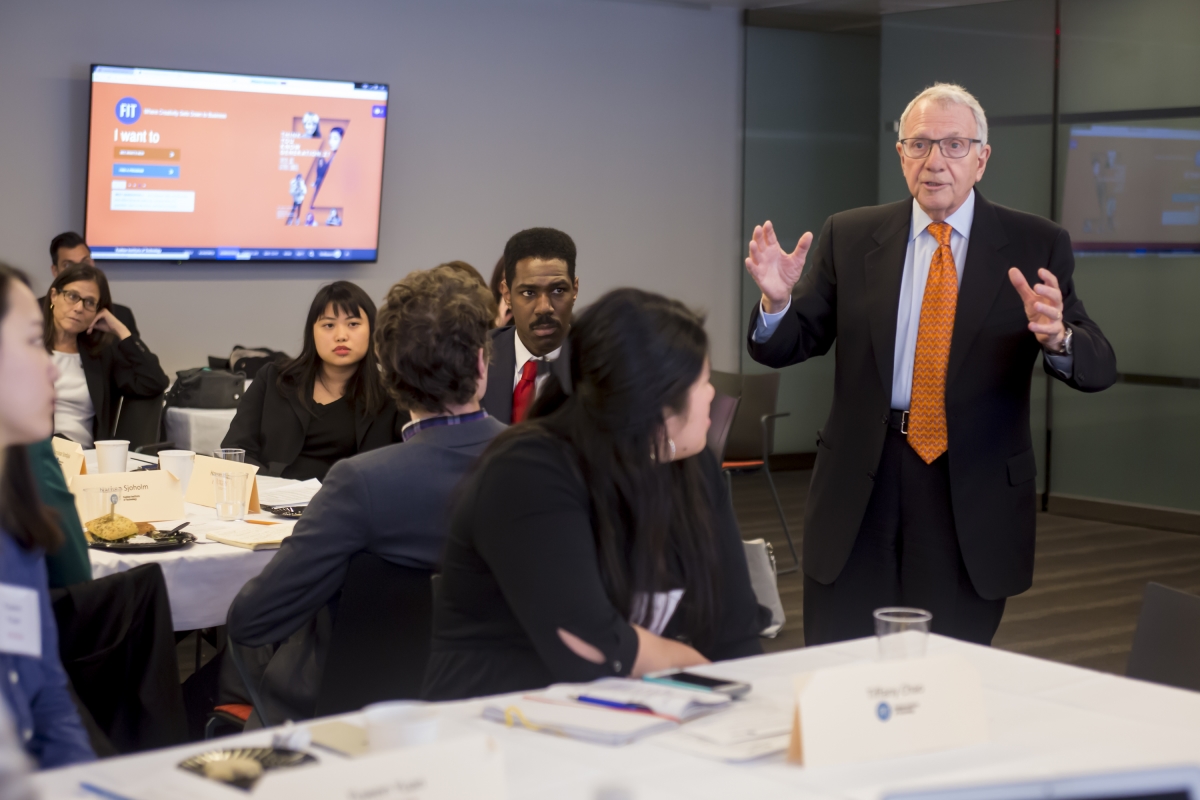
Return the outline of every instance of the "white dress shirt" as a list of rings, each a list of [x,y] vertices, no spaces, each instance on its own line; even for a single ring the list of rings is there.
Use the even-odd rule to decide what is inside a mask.
[[[80,354],[54,351],[51,356],[59,374],[55,383],[54,432],[64,436],[88,449],[93,446],[93,423],[95,412],[88,388]]]
[[[897,316],[891,403],[892,409],[909,410],[911,401],[912,378],[922,302],[932,258],[938,247],[937,239],[927,229],[932,220],[914,199],[911,225],[902,276]],[[961,289],[975,207],[975,193],[973,189],[964,204],[945,220],[952,228],[950,245]],[[791,302],[779,313],[767,314],[762,308],[760,299],[760,313],[754,336],[755,342],[765,342],[774,334],[783,316],[790,308]],[[1065,378],[1070,378],[1073,370],[1073,358],[1069,355],[1053,355],[1043,351],[1051,366]]]
[[[558,359],[562,351],[562,346],[540,358],[534,356],[525,346],[518,333],[514,330],[515,360],[515,371],[513,379],[513,391],[521,378],[524,365],[530,360],[552,362]],[[535,380],[535,397],[539,394],[545,382],[549,376],[549,371],[540,371]]]

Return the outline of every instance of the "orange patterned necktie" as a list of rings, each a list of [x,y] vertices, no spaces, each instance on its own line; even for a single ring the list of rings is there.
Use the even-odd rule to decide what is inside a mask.
[[[932,258],[922,302],[914,362],[908,430],[908,442],[924,462],[930,464],[948,449],[948,438],[945,405],[945,382],[957,304],[958,278],[950,243],[952,227],[947,223],[930,223],[927,229],[939,244]]]

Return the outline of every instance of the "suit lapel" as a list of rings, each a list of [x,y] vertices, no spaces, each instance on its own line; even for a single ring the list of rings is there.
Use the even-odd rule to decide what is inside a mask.
[[[312,418],[312,413],[304,407],[298,395],[289,388],[284,394],[289,404],[297,418],[301,429],[301,441],[303,441]]]
[[[364,411],[358,410],[355,415],[356,452],[361,452],[364,438],[366,434],[371,427],[376,417],[367,415]]]
[[[507,424],[511,421],[512,409],[513,376],[515,372],[515,327],[510,326],[497,333],[493,338],[493,351],[489,366],[488,381],[483,404],[489,414]]]
[[[84,347],[80,345],[81,364],[90,396],[92,400],[95,419],[93,430],[96,438],[105,438],[113,436],[113,432],[110,428],[112,421],[111,399],[106,394],[106,382],[101,357],[93,356]]]
[[[1008,242],[993,205],[976,192],[975,210],[955,315],[955,319],[946,381],[949,386],[964,363],[973,341],[981,329],[988,312],[995,301],[997,293],[1007,281],[1008,266],[1000,251]]]
[[[866,253],[864,264],[871,337],[881,382],[886,394],[890,399],[893,380],[896,328],[900,290],[911,223],[912,199],[894,204],[894,211],[872,236],[878,247]]]

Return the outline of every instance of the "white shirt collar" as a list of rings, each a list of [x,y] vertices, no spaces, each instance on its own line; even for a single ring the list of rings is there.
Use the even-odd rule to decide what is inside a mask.
[[[514,329],[515,361],[515,368],[518,373],[521,371],[525,363],[532,359],[536,359],[523,342],[518,332]],[[555,361],[560,355],[563,347],[561,346],[540,359],[550,362]]]
[[[969,239],[974,214],[975,200],[975,193],[973,188],[968,197],[959,208],[944,221],[951,225],[952,229],[965,239]],[[914,197],[913,204],[912,225],[910,233],[910,239],[914,239],[924,231],[933,221],[917,202]]]

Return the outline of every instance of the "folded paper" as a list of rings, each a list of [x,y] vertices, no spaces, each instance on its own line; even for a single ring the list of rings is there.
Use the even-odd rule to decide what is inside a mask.
[[[259,467],[250,464],[214,458],[197,454],[194,460],[193,471],[185,499],[187,502],[212,508],[216,507],[215,494],[212,477],[212,473],[244,473],[249,475],[247,509],[248,513],[257,513],[261,510],[259,499],[256,476]]]
[[[71,488],[81,522],[86,523],[113,510],[110,501],[113,496],[118,497],[115,512],[135,522],[153,522],[178,519],[184,517],[184,501],[180,481],[168,472],[159,470],[148,470],[135,472],[79,475],[72,481]]]
[[[827,668],[796,677],[796,700],[787,760],[807,767],[863,762],[892,757],[954,748],[987,742],[988,732],[980,678],[973,666],[961,656],[950,655],[916,659],[891,661]]]
[[[51,443],[56,458],[63,473],[65,480],[69,488],[75,477],[86,473],[86,462],[82,445],[59,437],[52,437]]]

